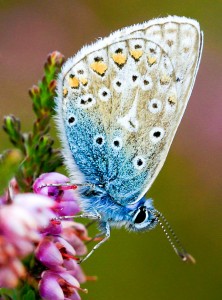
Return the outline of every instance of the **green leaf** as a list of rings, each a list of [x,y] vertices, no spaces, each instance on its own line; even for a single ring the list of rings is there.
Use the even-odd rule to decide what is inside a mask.
[[[24,294],[22,299],[27,300],[35,300],[36,298],[35,294],[33,290],[29,290],[25,295]]]

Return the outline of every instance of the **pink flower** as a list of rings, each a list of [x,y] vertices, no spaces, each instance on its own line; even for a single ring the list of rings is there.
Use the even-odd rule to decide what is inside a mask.
[[[17,255],[24,256],[33,251],[34,246],[33,243],[39,241],[41,237],[39,232],[39,228],[47,226],[52,218],[56,217],[50,209],[53,205],[52,200],[41,195],[29,194],[19,194],[15,196],[12,204],[0,206],[0,235],[4,236],[8,241],[16,250]]]
[[[23,265],[20,259],[34,251],[35,243],[41,241],[41,234],[39,233],[39,229],[48,225],[50,219],[56,217],[51,210],[54,203],[51,199],[41,195],[29,194],[18,194],[12,199],[10,204],[5,204],[0,205],[0,287],[14,287],[17,285],[19,278],[24,277],[26,273]],[[5,202],[9,203],[9,201]]]
[[[76,252],[72,246],[64,239],[62,237],[56,236],[47,236],[40,242],[36,250],[35,254],[38,260],[47,267],[52,270],[64,270],[65,268],[66,261],[71,261],[72,263],[72,267],[73,269],[77,265],[76,260]]]
[[[77,255],[80,256],[84,255],[87,253],[87,249],[83,241],[91,240],[90,239],[88,236],[85,226],[79,223],[78,223],[71,221],[65,221],[67,222],[62,222],[63,228],[63,230],[61,236],[73,246],[75,250]]]
[[[22,260],[30,254],[34,252],[37,260],[33,266],[33,260],[30,275],[39,278],[39,271],[43,268],[48,269],[42,273],[39,285],[41,295],[43,299],[69,299],[80,300],[78,290],[82,290],[79,284],[86,281],[86,277],[81,268],[77,263],[76,255],[84,255],[87,251],[83,241],[90,240],[84,225],[70,221],[60,221],[56,217],[68,213],[70,216],[79,212],[79,207],[73,190],[61,190],[60,187],[50,187],[40,188],[45,182],[50,183],[65,183],[69,179],[58,173],[43,174],[35,183],[33,188],[37,193],[20,194],[15,180],[11,181],[8,193],[0,199],[0,287],[15,288],[19,283],[20,278],[25,280],[27,273]]]
[[[86,290],[82,290],[77,279],[67,272],[60,272],[46,271],[42,273],[42,278],[39,284],[39,292],[41,297],[46,300],[62,300],[66,299],[75,300],[80,300],[80,297],[77,291],[80,290],[84,292],[88,292]]]
[[[62,186],[63,182],[64,184],[69,182],[69,179],[65,176],[59,173],[53,172],[49,173],[42,174],[39,178],[37,178],[33,185],[33,189],[35,193],[44,195],[49,197],[55,200],[56,202],[55,213],[59,216],[71,216],[76,214],[81,211],[80,210],[78,203],[76,194],[73,189],[66,189]],[[48,185],[50,184],[61,184],[61,187],[51,186],[47,186],[43,187],[41,186]]]
[[[42,229],[41,233],[45,235],[57,235],[61,234],[62,230],[62,225],[60,220],[56,219],[52,219],[49,224],[46,228]]]
[[[7,202],[6,197],[7,196],[1,196],[0,199],[0,206],[4,204],[6,204],[6,200]]]
[[[75,269],[74,269],[68,272],[73,276],[81,283],[83,283],[90,279],[91,280],[96,280],[96,277],[95,276],[91,276],[90,278],[90,276],[86,277],[86,276],[82,270],[82,269],[79,264],[77,264]]]
[[[24,278],[26,274],[26,271],[23,265],[20,260],[16,257],[16,251],[12,245],[8,243],[7,239],[4,238],[6,237],[0,236],[0,287],[13,288],[17,286],[19,279],[20,278]]]

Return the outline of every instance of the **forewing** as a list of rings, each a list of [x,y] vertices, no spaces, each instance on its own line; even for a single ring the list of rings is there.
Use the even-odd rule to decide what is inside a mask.
[[[137,201],[149,188],[159,172],[165,160],[174,136],[183,114],[190,96],[198,68],[202,49],[202,36],[197,22],[183,17],[167,17],[169,18],[158,19],[115,32],[109,37],[81,50],[76,56],[67,62],[60,77],[58,90],[59,94],[57,107],[59,128],[64,144],[64,157],[73,179],[83,174],[82,180],[102,185],[114,200],[122,205]]]

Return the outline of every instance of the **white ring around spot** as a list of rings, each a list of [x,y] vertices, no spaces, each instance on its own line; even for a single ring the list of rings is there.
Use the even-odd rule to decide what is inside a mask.
[[[103,87],[98,91],[98,95],[101,101],[107,102],[111,97],[111,93],[109,89],[105,87]]]
[[[77,119],[75,115],[73,114],[69,114],[66,123],[67,121],[67,125],[71,127],[72,126],[76,125],[77,121]],[[74,118],[74,121],[70,123],[70,121],[69,123],[70,118]]]
[[[144,157],[142,156],[136,156],[133,160],[133,164],[135,168],[135,169],[140,170],[144,168],[146,163],[146,161]],[[139,163],[142,162],[142,164],[140,165],[137,164]]]
[[[115,137],[112,142],[111,146],[114,150],[119,151],[122,147],[122,138],[118,137]],[[116,141],[120,142],[119,143],[119,146],[115,146],[114,143]]]
[[[155,144],[159,142],[164,137],[165,131],[162,127],[155,127],[150,131],[149,135],[151,142],[153,142]]]
[[[105,144],[105,139],[103,135],[99,134],[95,136],[93,140],[93,142],[95,146],[99,146],[99,147],[103,146],[104,142]],[[98,137],[99,138],[102,138],[102,142],[100,145],[97,141]]]
[[[154,99],[156,98],[149,100],[148,103],[148,108],[150,112],[155,114],[161,111],[162,109],[162,102],[158,99]]]

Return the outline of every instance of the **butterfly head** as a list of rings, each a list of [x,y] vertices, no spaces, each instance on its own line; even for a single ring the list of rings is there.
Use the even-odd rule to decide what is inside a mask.
[[[142,231],[149,230],[153,228],[157,225],[158,221],[156,216],[155,214],[155,210],[152,204],[152,200],[143,198],[137,203],[136,207],[133,207],[130,213],[130,217],[131,217],[129,225],[129,229],[135,231]]]

